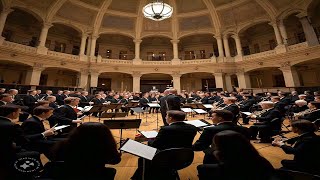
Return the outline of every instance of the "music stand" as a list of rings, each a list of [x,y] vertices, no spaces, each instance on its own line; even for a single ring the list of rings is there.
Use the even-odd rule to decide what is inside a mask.
[[[147,105],[151,108],[160,108],[161,106],[157,103],[147,103]],[[157,114],[156,125],[157,126],[156,130],[158,131],[158,112],[155,114]]]
[[[91,115],[93,113],[97,113],[99,114],[98,118],[99,116],[99,123],[100,121],[100,114],[102,111],[101,110],[103,106],[104,105],[96,105],[92,106],[92,108],[88,111]],[[90,115],[89,117],[89,123],[90,121]]]
[[[187,116],[188,118],[188,113],[192,114],[191,113],[193,112],[191,108],[181,108],[182,111],[186,113],[186,120],[188,120],[188,119]]]
[[[126,116],[128,114],[124,112],[118,113],[114,112],[106,113],[108,112],[101,114],[101,116],[99,117],[104,118],[110,118],[110,120],[117,118],[120,118],[121,116],[121,118]]]
[[[104,120],[104,124],[110,129],[120,129],[120,143],[123,140],[122,135],[122,130],[125,129],[139,129],[141,123],[141,119],[122,119],[120,120]]]
[[[204,114],[204,118],[205,120],[205,116],[207,113],[208,112],[202,109],[194,109],[192,110],[198,114]]]
[[[140,113],[146,112],[141,108],[139,107],[135,107],[133,108],[129,108],[134,111],[134,112],[139,114],[139,120],[140,118]]]
[[[125,106],[129,114],[129,109],[133,108],[138,107],[139,103],[140,102],[135,102],[129,101],[131,102],[127,102],[129,103]]]

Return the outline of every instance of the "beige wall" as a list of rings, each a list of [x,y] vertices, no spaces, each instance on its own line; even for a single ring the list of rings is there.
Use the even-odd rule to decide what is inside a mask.
[[[303,86],[319,86],[320,84],[320,69],[307,69],[309,70],[299,71],[300,81],[301,82],[303,83]]]
[[[10,68],[0,65],[0,80],[4,80],[4,83],[9,83],[7,84],[14,83],[25,84],[26,72],[27,71],[22,68],[16,67],[8,67]]]
[[[267,87],[275,87],[276,83],[274,77],[272,76],[277,75],[283,75],[283,73],[279,70],[273,69],[269,69],[267,70],[262,70],[251,72],[249,73],[250,77],[251,85],[252,88]]]
[[[48,79],[46,85],[49,86],[77,86],[77,73],[68,71],[60,70],[45,70],[41,73],[48,75]]]
[[[132,91],[133,86],[132,83],[133,83],[132,76],[127,74],[113,73],[110,73],[106,74],[102,74],[98,77],[101,78],[110,78],[111,80],[111,90],[118,91],[122,91],[126,90],[128,91]]]
[[[181,76],[181,82],[180,80],[181,86],[180,84],[181,90],[193,91],[197,91],[202,89],[202,79],[210,79],[210,78],[214,79],[214,76],[206,73],[192,73],[190,74],[186,74]]]

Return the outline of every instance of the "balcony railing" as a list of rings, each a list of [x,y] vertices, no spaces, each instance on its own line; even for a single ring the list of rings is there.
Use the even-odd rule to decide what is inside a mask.
[[[244,55],[243,60],[249,60],[253,59],[260,58],[268,56],[275,55],[276,53],[276,51],[274,50],[269,50],[271,51],[261,52],[263,53],[258,53],[250,55],[245,56]]]
[[[141,58],[143,61],[171,61],[173,58],[173,56],[169,55],[158,54],[154,54],[152,55],[142,55]]]
[[[114,64],[132,64],[133,62],[133,60],[127,60],[113,59],[109,59],[103,58],[102,57],[101,62],[105,63]]]
[[[47,55],[48,54],[50,56],[52,56],[62,58],[76,60],[80,60],[80,56],[76,55],[74,55],[63,53],[52,51],[48,51]]]
[[[11,48],[17,50],[24,52],[36,53],[37,49],[37,48],[25,45],[12,42],[6,41],[4,41],[2,45],[5,47]]]
[[[111,59],[126,60],[131,60],[135,58],[135,55],[133,54],[108,54],[106,55],[100,55],[105,59]]]
[[[210,59],[215,55],[212,53],[205,53],[195,54],[189,53],[191,54],[183,54],[179,55],[180,59],[183,60],[188,60],[203,59]]]
[[[307,48],[308,46],[307,42],[303,42],[303,43],[296,44],[289,46],[288,47],[288,51],[291,51],[299,49]]]

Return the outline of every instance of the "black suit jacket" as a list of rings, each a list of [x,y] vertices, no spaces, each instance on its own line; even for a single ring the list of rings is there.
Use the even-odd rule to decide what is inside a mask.
[[[235,120],[237,114],[238,116],[239,112],[239,107],[235,104],[230,104],[230,105],[224,108],[224,110],[227,110],[233,113],[234,117],[233,121],[234,120]]]
[[[158,150],[162,150],[172,148],[177,148],[182,147],[187,148],[191,148],[193,140],[197,132],[197,128],[195,126],[187,124],[183,122],[177,122],[167,126],[163,126],[160,130],[157,136],[154,141],[149,144],[153,147],[157,148]]]
[[[303,119],[308,120],[312,122],[320,118],[320,110],[316,111],[312,112],[313,113],[306,114],[303,116],[299,117],[299,119]]]
[[[172,94],[168,94],[170,95],[166,96],[166,100],[168,107],[167,111],[170,110],[182,110],[180,109],[181,103],[180,98],[177,96]]]
[[[100,105],[104,103],[102,102],[101,99],[94,98],[90,101],[94,103],[94,105]]]
[[[282,117],[281,113],[277,109],[273,108],[262,114],[260,114],[262,115],[256,118],[256,119],[266,124],[270,123],[271,121],[272,120],[276,118],[277,118],[281,119]]]
[[[194,143],[193,148],[196,151],[202,151],[208,149],[212,143],[213,137],[218,133],[225,130],[232,130],[240,133],[247,137],[249,139],[250,137],[248,129],[244,127],[240,126],[237,125],[232,122],[224,122],[212,127],[204,128],[204,130],[199,139]]]
[[[89,101],[88,97],[80,96],[79,99],[80,97],[80,102],[79,106],[82,107],[88,106],[89,105]]]
[[[64,96],[62,93],[61,95],[57,94],[56,97],[56,101],[58,104],[59,105],[63,105],[64,103]]]
[[[2,101],[0,101],[0,106],[2,106],[6,104]]]
[[[320,137],[316,135],[316,134],[312,132],[313,133],[307,133],[300,136],[295,143],[294,147],[289,146],[285,145],[281,146],[285,153],[294,155],[294,159],[292,160],[285,160],[293,163],[295,167],[296,165],[297,170],[303,171],[304,172],[315,173],[319,174],[320,170],[320,167],[318,163],[320,162],[320,158],[319,154],[320,150]]]
[[[32,118],[29,118],[22,123],[22,126],[21,126],[26,137],[32,141],[34,141],[43,140],[44,138],[42,134],[45,130],[45,128],[41,120],[40,119],[34,116],[30,117]]]
[[[251,107],[255,104],[255,100],[251,99],[247,99],[249,100],[245,100],[241,103],[240,104],[240,111],[245,112],[249,112]]]
[[[27,95],[24,99],[24,105],[29,107],[30,109],[34,108],[35,104],[36,104],[37,100],[34,96],[30,95]]]
[[[140,99],[139,102],[140,107],[148,107],[149,100],[143,97],[143,98]]]
[[[57,123],[58,121],[59,125],[70,125],[70,127],[65,128],[64,127],[63,132],[70,132],[72,129],[77,127],[77,124],[73,123],[72,122],[72,121],[77,119],[77,114],[74,109],[70,106],[69,105],[65,105],[61,107],[60,107],[57,112],[56,114],[57,118]]]

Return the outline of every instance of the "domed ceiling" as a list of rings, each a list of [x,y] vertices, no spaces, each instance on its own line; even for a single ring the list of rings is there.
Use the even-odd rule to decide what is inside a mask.
[[[174,8],[174,13],[172,17],[163,21],[157,22],[144,18],[141,9],[152,0],[1,0],[4,7],[10,5],[11,7],[23,9],[32,13],[44,22],[65,24],[75,28],[80,32],[93,34],[97,35],[105,33],[115,33],[140,39],[146,37],[151,36],[155,34],[167,37],[172,39],[176,39],[195,32],[215,34],[219,34],[228,31],[239,32],[239,27],[244,26],[251,23],[277,20],[285,13],[292,11],[305,12],[312,0],[163,0]]]

